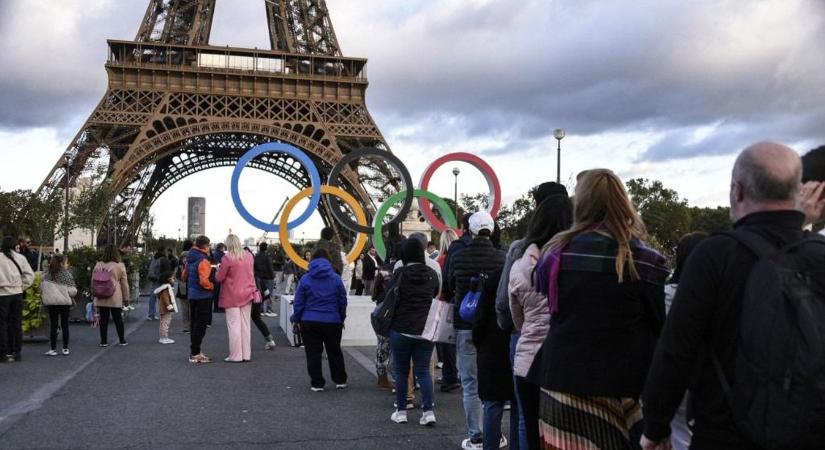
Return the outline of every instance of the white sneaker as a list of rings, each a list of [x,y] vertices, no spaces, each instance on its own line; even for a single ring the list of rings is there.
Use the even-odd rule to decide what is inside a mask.
[[[436,419],[433,411],[425,411],[422,416],[419,422],[420,425],[425,426],[434,426],[436,423]]]
[[[345,384],[337,384],[335,389],[342,390],[347,388],[347,384],[343,383]]]
[[[505,436],[502,435],[500,440],[499,447],[500,448],[504,448],[508,446],[508,442]]]
[[[323,388],[311,387],[311,391],[314,392],[322,392],[326,389]]]
[[[161,338],[158,342],[165,345],[167,344],[171,344],[175,343],[175,341],[169,338]]]
[[[276,347],[276,343],[273,341],[268,341],[265,345],[265,350],[272,350]]]
[[[462,449],[465,450],[483,450],[483,444],[481,441],[477,443],[473,443],[471,439],[467,437],[462,443]]]
[[[56,350],[50,350],[46,352],[43,354],[46,356],[57,356],[58,354]]]
[[[62,354],[65,355],[70,355],[70,350],[68,348],[64,348],[63,350],[62,348]]]
[[[391,421],[396,422],[394,423],[401,424],[406,423],[408,422],[406,410],[401,410],[403,411],[395,411],[391,416]]]

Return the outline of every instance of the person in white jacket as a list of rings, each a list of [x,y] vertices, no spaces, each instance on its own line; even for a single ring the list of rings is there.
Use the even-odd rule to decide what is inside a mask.
[[[0,355],[7,362],[16,362],[21,360],[22,336],[22,315],[24,295],[24,291],[33,284],[34,273],[26,258],[17,252],[19,248],[16,239],[12,236],[6,236],[0,245]]]
[[[77,293],[74,279],[68,268],[68,260],[66,256],[58,254],[53,256],[45,273],[41,285],[41,300],[48,312],[50,324],[50,350],[45,353],[46,356],[57,356],[57,330],[59,325],[62,333],[62,355],[69,355],[69,316],[70,310],[74,303],[73,298]]]

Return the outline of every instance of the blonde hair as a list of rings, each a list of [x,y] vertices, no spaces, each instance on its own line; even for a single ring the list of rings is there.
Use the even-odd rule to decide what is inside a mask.
[[[226,250],[226,254],[235,260],[239,260],[243,259],[244,255],[244,250],[240,240],[237,236],[233,234],[229,234],[225,240]]]
[[[457,233],[451,228],[447,228],[440,236],[439,249],[439,255],[444,255],[446,254],[450,244],[454,241],[458,239]]]
[[[630,200],[621,180],[610,169],[593,169],[578,174],[574,202],[574,222],[571,228],[554,236],[545,246],[545,250],[553,250],[565,248],[577,235],[592,231],[608,236],[618,241],[618,249],[615,266],[619,283],[623,282],[626,266],[632,279],[638,280],[639,276],[634,263],[630,242],[633,238],[645,239],[646,233],[644,225]]]

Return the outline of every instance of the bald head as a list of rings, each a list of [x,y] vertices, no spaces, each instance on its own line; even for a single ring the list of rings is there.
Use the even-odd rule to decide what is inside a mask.
[[[799,155],[792,149],[784,145],[772,142],[759,142],[748,147],[740,154],[736,161],[733,172],[733,181],[740,184],[743,196],[752,202],[763,202],[770,203],[795,201],[801,182],[802,167]]]

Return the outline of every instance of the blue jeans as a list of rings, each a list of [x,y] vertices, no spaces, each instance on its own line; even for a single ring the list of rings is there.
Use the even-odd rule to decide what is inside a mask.
[[[483,450],[498,450],[501,437],[501,425],[505,403],[504,401],[484,401],[483,404],[484,411],[483,416],[483,425],[484,429],[483,440]]]
[[[513,375],[513,383],[516,400],[515,405],[511,405],[510,438],[510,448],[516,450],[529,450],[529,444],[527,438],[527,433],[524,412],[523,408],[521,404],[515,375]],[[514,367],[514,358],[517,343],[520,335],[517,333],[512,333],[510,339],[510,357],[511,367]],[[518,420],[513,420],[512,410],[517,410]]]
[[[471,439],[482,437],[482,405],[478,393],[477,366],[477,351],[475,346],[472,341],[472,330],[456,330],[456,348],[457,362],[462,389],[463,402],[465,419],[468,430],[468,434]]]
[[[421,339],[417,339],[406,336],[395,331],[390,332],[390,350],[393,356],[393,363],[396,392],[396,402],[398,410],[405,410],[407,402],[408,380],[411,359],[412,358],[415,377],[420,385],[423,405],[422,411],[433,411],[433,382],[430,371],[430,362],[434,346],[432,342]]]
[[[157,297],[154,291],[161,285],[156,282],[150,282],[150,294],[148,302],[148,317],[155,317],[158,315],[157,310]]]

